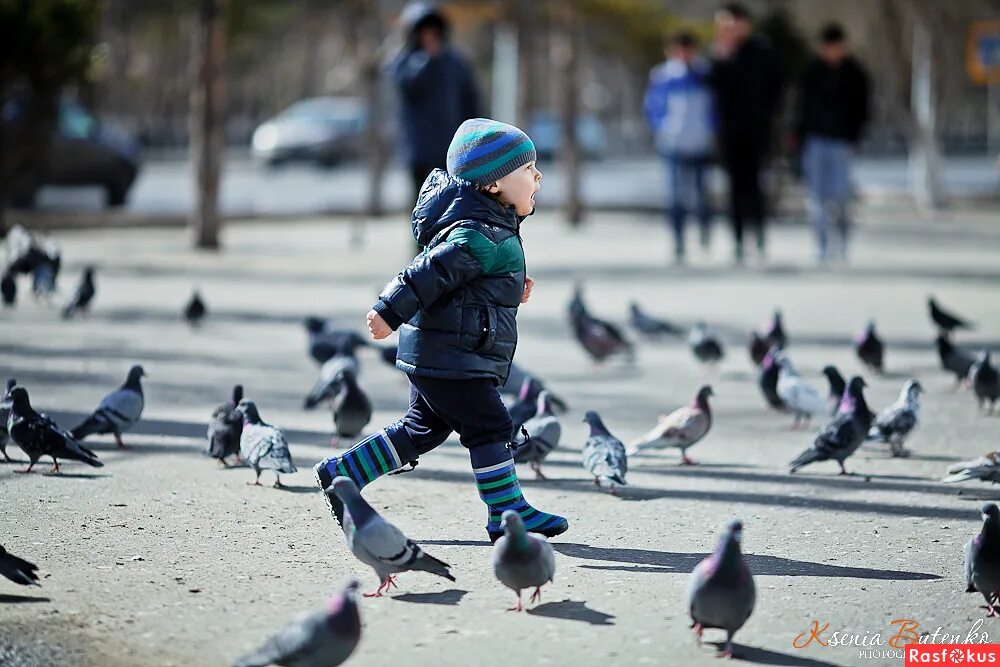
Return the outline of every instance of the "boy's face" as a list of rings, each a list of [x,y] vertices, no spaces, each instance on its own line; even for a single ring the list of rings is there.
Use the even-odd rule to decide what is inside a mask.
[[[518,216],[526,216],[532,213],[535,207],[534,195],[540,189],[541,173],[537,168],[534,160],[498,180],[496,184],[501,201],[514,207]]]

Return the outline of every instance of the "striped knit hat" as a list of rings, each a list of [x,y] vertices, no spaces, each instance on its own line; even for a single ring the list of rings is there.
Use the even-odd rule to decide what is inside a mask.
[[[447,155],[447,171],[453,176],[483,186],[491,184],[522,166],[536,159],[536,149],[530,138],[521,130],[511,125],[488,119],[476,118],[467,120],[459,127],[449,147]]]

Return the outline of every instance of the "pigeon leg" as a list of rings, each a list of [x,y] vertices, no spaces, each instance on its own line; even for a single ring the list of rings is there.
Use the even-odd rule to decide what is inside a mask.
[[[254,481],[252,482],[248,482],[245,484],[250,485],[257,486],[261,486],[259,479],[260,475],[260,471],[258,470],[259,471],[255,471],[256,476]]]
[[[733,659],[732,637],[731,633],[727,633],[727,639],[723,646],[723,650],[717,655],[717,657],[729,659]]]
[[[28,474],[32,472],[32,469],[35,464],[35,462],[30,460],[29,465],[26,469],[22,470],[16,470],[13,472],[20,474]]]
[[[7,451],[3,451],[2,453],[4,457],[4,461],[5,463],[9,463],[13,461],[6,452]]]
[[[340,440],[339,436],[335,435],[331,438],[330,443],[330,445],[334,447],[339,447],[340,445]]]
[[[617,493],[615,488],[613,485],[608,487],[608,493],[612,496],[616,496],[617,498]]]
[[[52,456],[53,462],[53,468],[49,472],[44,474],[51,475],[55,475],[60,474],[60,470],[58,462],[56,458]]]
[[[519,589],[517,592],[517,601],[515,606],[507,609],[506,611],[511,611],[518,612],[525,611],[521,599],[521,593]]]
[[[119,448],[126,448],[126,446],[124,442],[123,442],[120,434],[116,432],[117,433],[113,433],[116,444]]]
[[[284,488],[280,480],[280,476],[277,472],[276,475],[276,479],[273,485],[273,488],[279,489]]]
[[[703,626],[699,623],[695,623],[692,627],[692,632],[695,636],[697,645],[700,649],[702,643]]]
[[[695,465],[697,462],[687,456],[686,453],[682,453],[682,465]]]
[[[541,586],[537,586],[529,601],[532,603],[540,602],[541,598]]]
[[[843,461],[838,461],[841,471],[839,474],[843,475],[847,475],[849,474],[846,469],[844,465]]]
[[[542,472],[540,468],[540,463],[532,463],[530,466],[536,475],[536,479],[544,481],[548,479]]]
[[[375,592],[369,593],[364,593],[362,596],[368,598],[381,597],[383,596],[382,592],[384,584],[382,582]]]
[[[385,581],[386,587],[386,592],[391,588],[399,588],[396,582],[396,575],[387,575],[386,582]]]

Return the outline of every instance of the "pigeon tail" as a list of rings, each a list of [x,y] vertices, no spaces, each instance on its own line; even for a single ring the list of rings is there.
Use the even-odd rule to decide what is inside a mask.
[[[453,582],[457,580],[450,572],[450,565],[426,553],[421,550],[419,555],[412,566],[413,569],[433,574]]]
[[[75,440],[81,440],[91,435],[100,434],[108,427],[106,420],[100,419],[95,412],[78,425],[70,430],[71,437]]]
[[[805,466],[815,462],[826,460],[828,457],[820,451],[812,448],[806,450],[790,463],[790,473],[794,473]]]

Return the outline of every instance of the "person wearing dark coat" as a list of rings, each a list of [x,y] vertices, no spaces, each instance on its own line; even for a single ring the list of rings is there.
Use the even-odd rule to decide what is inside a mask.
[[[412,2],[402,11],[401,22],[405,35],[404,46],[389,66],[391,78],[399,94],[401,138],[406,162],[409,167],[415,193],[419,193],[424,182],[433,169],[446,167],[447,150],[453,135],[462,122],[479,114],[479,95],[471,69],[463,58],[449,43],[449,23],[438,7],[431,2]]]
[[[847,52],[847,34],[839,24],[831,23],[822,29],[819,36],[819,53],[807,65],[800,79],[795,122],[795,142],[801,149],[802,166],[808,193],[809,214],[816,234],[818,259],[822,264],[830,258],[830,230],[835,225],[839,237],[835,255],[840,260],[846,260],[848,234],[850,223],[848,206],[852,191],[850,169],[854,151],[860,140],[869,115],[869,78],[863,66]]]
[[[756,231],[758,252],[763,259],[765,247],[766,204],[761,177],[771,140],[773,126],[782,89],[782,77],[777,57],[767,40],[753,33],[750,14],[742,3],[728,3],[716,13],[716,54],[709,79],[715,101],[718,149],[729,180],[729,209],[735,243],[735,257],[737,264],[744,261],[744,228],[751,225]]]

